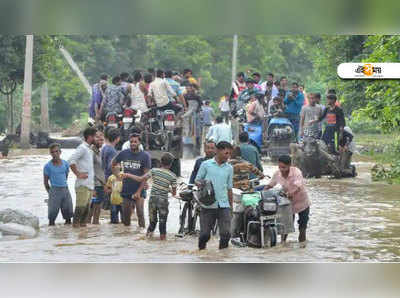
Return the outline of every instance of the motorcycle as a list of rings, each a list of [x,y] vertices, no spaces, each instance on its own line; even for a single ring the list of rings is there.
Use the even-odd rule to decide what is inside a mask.
[[[152,157],[152,166],[155,167],[160,166],[160,158],[164,152],[169,152],[174,155],[175,158],[170,171],[174,172],[179,177],[181,173],[180,166],[180,159],[182,156],[182,128],[179,124],[174,111],[170,110],[161,111],[154,106],[141,115],[142,138],[144,149],[150,153]]]
[[[115,112],[110,112],[106,114],[105,118],[105,122],[104,124],[105,128],[109,128],[109,127],[113,128],[117,128],[121,127],[121,125],[122,115]]]
[[[233,195],[233,200],[234,204],[233,213],[234,217],[233,221],[234,227],[239,229],[240,238],[233,238],[231,241],[232,244],[239,247],[251,247],[262,248],[266,247],[267,242],[269,247],[277,246],[277,234],[288,234],[294,231],[291,204],[284,193],[280,190],[254,191],[255,187],[259,182],[259,178],[250,180],[251,186],[251,190],[247,192],[243,192],[234,188]]]
[[[295,137],[295,133],[294,128],[292,124],[288,119],[284,118],[272,118],[269,123],[268,127],[266,131],[267,139],[266,144],[267,142],[267,149],[268,155],[272,161],[276,161],[280,155],[286,154],[290,154],[290,143],[294,141]]]
[[[175,140],[174,135],[176,128],[176,118],[174,110],[169,110],[161,111],[153,107],[146,116],[145,123],[145,130],[146,146],[147,150],[154,150],[171,151]]]
[[[137,123],[136,119],[140,119],[141,115],[140,116],[140,111],[130,108],[125,108],[122,117],[121,134],[122,138],[124,141],[128,140],[129,136],[131,133],[133,129],[137,124]]]

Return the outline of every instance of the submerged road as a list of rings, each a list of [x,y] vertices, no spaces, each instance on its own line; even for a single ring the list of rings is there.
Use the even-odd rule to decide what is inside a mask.
[[[0,209],[11,208],[28,210],[40,218],[41,228],[38,237],[33,239],[0,241],[0,262],[326,262],[344,261],[349,262],[369,262],[400,261],[400,186],[372,183],[368,170],[372,164],[364,163],[356,163],[359,177],[337,180],[331,180],[327,178],[307,180],[307,189],[312,202],[309,225],[307,246],[301,249],[297,242],[297,232],[289,235],[288,243],[284,246],[262,249],[231,247],[223,251],[218,251],[218,237],[211,239],[207,250],[201,253],[197,249],[197,238],[191,235],[181,239],[174,236],[178,229],[180,206],[179,200],[171,198],[167,229],[169,238],[164,242],[158,241],[158,229],[153,240],[146,239],[144,234],[137,232],[137,220],[130,227],[109,224],[108,213],[103,212],[100,225],[90,225],[86,228],[76,229],[64,225],[60,213],[55,227],[48,227],[46,198],[47,194],[43,186],[42,171],[44,165],[49,159],[46,149],[43,155],[22,156],[0,161]],[[182,174],[187,182],[195,160],[183,160],[182,165]],[[273,163],[264,163],[265,173],[271,175],[278,168]],[[74,203],[76,198],[73,188],[75,177],[71,172],[69,179],[69,184]],[[74,150],[63,150],[62,158],[67,159]],[[147,205],[145,208],[146,224],[148,224]]]

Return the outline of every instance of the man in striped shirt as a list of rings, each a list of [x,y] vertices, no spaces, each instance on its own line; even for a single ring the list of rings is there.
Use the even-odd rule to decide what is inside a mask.
[[[149,218],[150,224],[147,231],[147,236],[150,237],[152,236],[157,224],[158,218],[159,216],[159,222],[160,240],[166,240],[166,224],[169,211],[168,206],[169,205],[168,198],[168,194],[170,191],[174,197],[176,195],[177,181],[176,175],[170,170],[174,157],[171,153],[165,153],[161,158],[161,168],[154,168],[147,174],[140,176],[129,174],[122,174],[124,178],[129,178],[141,182],[150,178],[151,177],[153,181],[150,195],[149,206]]]

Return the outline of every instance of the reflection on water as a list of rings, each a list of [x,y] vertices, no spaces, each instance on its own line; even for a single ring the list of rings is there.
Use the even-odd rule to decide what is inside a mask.
[[[100,226],[91,225],[76,230],[64,225],[60,214],[55,227],[47,227],[47,205],[43,202],[47,197],[42,180],[42,170],[49,157],[45,155],[34,155],[0,161],[0,209],[9,208],[18,208],[30,211],[39,217],[41,226],[40,234],[36,239],[0,241],[0,261],[11,261],[22,262],[26,261],[83,262],[221,262],[282,262],[287,261],[302,262],[325,261],[400,261],[400,205],[399,201],[400,187],[372,183],[368,171],[372,164],[362,163],[357,164],[359,176],[354,179],[331,180],[327,178],[307,180],[307,187],[312,203],[307,248],[301,248],[296,241],[298,232],[290,235],[286,246],[279,245],[271,249],[238,248],[234,247],[219,252],[217,236],[211,240],[206,251],[197,251],[197,237],[174,238],[178,228],[178,219],[181,207],[178,200],[171,199],[168,223],[168,239],[164,242],[157,241],[157,232],[154,239],[146,239],[144,235],[137,231],[137,220],[130,227],[109,224],[109,217],[107,213],[102,214]],[[188,177],[193,166],[194,160],[185,160],[182,165],[184,177]],[[272,164],[264,164],[266,174],[272,175],[276,167]],[[74,178],[72,172],[68,180],[74,202],[75,196],[73,189]],[[67,159],[73,150],[64,150],[62,158]],[[145,211],[147,221],[147,207]]]

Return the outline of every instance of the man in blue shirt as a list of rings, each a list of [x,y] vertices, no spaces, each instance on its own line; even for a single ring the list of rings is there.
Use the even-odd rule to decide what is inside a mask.
[[[241,158],[250,163],[260,170],[261,172],[263,171],[263,167],[262,167],[260,155],[256,147],[249,143],[249,136],[247,132],[242,132],[239,136],[240,147],[241,153]],[[250,179],[254,179],[256,177],[254,174],[250,173]]]
[[[55,143],[49,146],[49,150],[52,158],[44,167],[44,186],[49,195],[48,206],[48,212],[49,226],[54,226],[60,209],[63,217],[65,220],[65,224],[71,224],[71,219],[73,215],[73,208],[71,196],[68,188],[67,181],[69,170],[69,166],[68,162],[60,158],[61,152],[60,145]],[[51,187],[49,184],[50,180]]]
[[[184,106],[184,110],[187,110],[187,104],[184,98],[183,94],[183,90],[182,90],[180,85],[177,81],[173,79],[173,72],[169,70],[165,72],[165,79],[166,81],[171,87],[176,94],[177,98],[178,98],[180,103]],[[168,94],[170,101],[175,101],[173,98],[172,94]]]
[[[195,179],[197,175],[201,165],[204,161],[208,160],[214,157],[216,153],[216,146],[214,142],[212,141],[207,141],[204,143],[204,147],[205,157],[199,157],[196,161],[190,177],[189,184],[195,184]]]
[[[107,83],[108,77],[105,73],[100,76],[100,82],[93,85],[92,90],[92,96],[89,108],[89,116],[94,119],[96,120],[100,120],[100,109],[102,101],[104,97],[104,93],[107,87]]]
[[[230,235],[231,223],[231,212],[233,201],[232,189],[233,187],[233,167],[227,162],[231,154],[232,146],[229,142],[222,141],[216,145],[217,151],[216,156],[212,159],[205,161],[201,164],[200,168],[195,180],[196,183],[200,188],[203,184],[203,180],[211,181],[214,189],[215,197],[215,202],[208,206],[202,206],[200,213],[200,225],[199,248],[200,250],[205,249],[210,236],[211,231],[215,224],[216,220],[218,220],[218,226],[220,233],[220,238],[219,249],[223,249],[228,247],[231,234]]]
[[[139,133],[133,133],[130,137],[130,149],[124,150],[117,154],[112,161],[112,166],[116,166],[117,164],[121,164],[124,173],[132,174],[138,176],[142,176],[148,172],[151,168],[151,160],[150,156],[147,152],[138,150],[141,144],[141,138]],[[121,194],[123,199],[122,208],[122,214],[123,224],[126,226],[130,226],[131,222],[131,213],[133,206],[135,206],[138,218],[139,228],[140,230],[144,230],[145,226],[144,212],[144,199],[142,195],[145,184],[145,181],[139,182],[129,179],[124,179]]]
[[[292,85],[292,88],[290,92],[287,92],[286,96],[284,100],[284,103],[286,106],[285,114],[286,113],[288,118],[291,122],[293,124],[296,136],[296,142],[298,139],[298,135],[300,120],[300,113],[304,103],[304,97],[303,93],[299,92],[299,88],[298,83],[294,82]]]
[[[232,143],[233,138],[232,137],[232,131],[231,127],[227,124],[223,122],[223,120],[222,116],[218,116],[216,119],[216,124],[209,128],[206,138],[207,140],[211,140],[215,142],[217,144],[222,141],[229,142],[227,143]]]
[[[252,95],[256,96],[258,94],[262,94],[263,96],[263,92],[260,89],[256,88],[256,81],[250,78],[249,77],[246,81],[246,84],[247,88],[242,91],[239,95],[237,104],[238,106],[237,108],[238,110],[246,105],[249,101]]]

